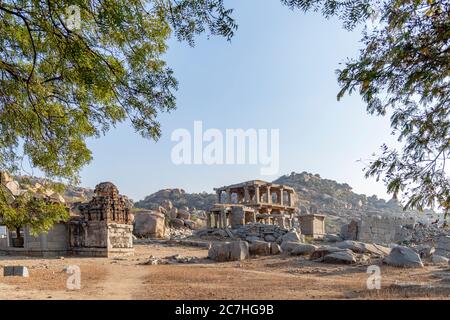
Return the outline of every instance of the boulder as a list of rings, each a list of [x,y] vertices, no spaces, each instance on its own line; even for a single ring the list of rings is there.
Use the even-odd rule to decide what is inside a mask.
[[[256,236],[249,236],[244,239],[248,242],[261,241],[261,238],[260,238]]]
[[[159,212],[151,211],[139,211],[134,213],[133,234],[138,237],[159,238],[163,238],[165,234],[165,216]]]
[[[267,235],[265,235],[264,240],[268,242],[275,242],[276,240],[276,239],[273,235],[269,234]]]
[[[334,245],[335,247],[343,249],[348,249],[356,253],[367,253],[378,256],[383,257],[389,254],[391,250],[390,248],[384,247],[380,245],[374,244],[370,244],[357,241],[349,240],[344,240],[346,241],[339,242]]]
[[[168,211],[167,210],[167,214],[170,219],[174,219],[177,218],[178,214],[178,209],[174,207]]]
[[[230,252],[229,243],[220,243],[216,242],[211,244],[208,251],[208,258],[209,258],[218,262],[222,262],[229,261],[230,257]]]
[[[220,262],[231,261],[239,261],[247,259],[249,256],[249,247],[247,242],[243,241],[235,241],[231,242],[219,242],[211,243],[208,253],[208,257],[213,260]]]
[[[184,222],[185,226],[192,230],[194,230],[196,226],[196,223],[193,221],[188,220],[184,220]]]
[[[160,206],[159,205],[158,210],[159,212],[165,215],[167,214],[167,211],[164,207]]]
[[[449,259],[445,257],[437,255],[432,255],[431,261],[435,264],[440,264],[449,265]]]
[[[282,249],[281,249],[280,245],[279,245],[276,243],[270,243],[270,251],[271,255],[276,255],[282,253]]]
[[[185,209],[181,209],[177,211],[179,212],[178,213],[177,217],[185,220],[189,220],[190,219],[190,215],[189,211],[183,210]]]
[[[324,241],[329,242],[339,242],[344,240],[341,236],[334,234],[326,234],[324,237]]]
[[[185,223],[183,219],[175,218],[170,221],[171,226],[175,228],[183,228],[185,225]]]
[[[261,241],[255,241],[251,243],[249,247],[249,251],[250,255],[266,256],[271,254],[270,245],[270,243],[269,242]]]
[[[281,249],[285,252],[289,253],[293,250],[299,245],[301,244],[300,242],[290,241],[284,241],[281,245]]]
[[[338,263],[351,264],[356,263],[356,256],[351,250],[347,249],[346,250],[334,252],[329,254],[325,255],[323,259],[323,262],[328,263]]]
[[[294,249],[290,252],[291,254],[292,255],[308,255],[312,253],[317,250],[318,247],[314,245],[310,244],[298,244],[297,246],[293,248]]]
[[[293,230],[292,230],[288,232],[281,237],[281,243],[289,241],[298,242],[301,240],[300,235],[297,231]]]
[[[419,267],[423,267],[422,261],[419,255],[413,250],[407,247],[401,246],[397,246],[392,249],[389,255],[386,256],[383,260],[383,262],[389,265],[399,267],[412,267],[410,268]]]
[[[167,210],[165,211],[169,211],[173,209],[173,205],[171,201],[166,199],[161,202],[161,206],[165,209]]]
[[[435,250],[435,249],[433,246],[429,245],[420,245],[414,248],[414,250],[418,253],[421,258],[429,258],[434,254]]]
[[[324,246],[317,248],[315,251],[310,254],[310,260],[316,260],[323,261],[324,256],[329,254],[341,251],[345,251],[347,249],[336,248],[338,247],[325,246]]]
[[[234,241],[230,243],[230,261],[239,261],[244,260],[249,258],[249,246],[247,242],[243,241]]]

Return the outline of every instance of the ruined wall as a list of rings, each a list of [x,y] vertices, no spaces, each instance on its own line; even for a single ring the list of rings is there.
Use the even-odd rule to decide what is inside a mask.
[[[410,240],[411,234],[410,229],[412,229],[415,223],[414,219],[389,216],[372,215],[364,217],[358,222],[357,235],[357,240],[365,242],[371,242],[383,244],[395,243]]]
[[[132,225],[124,224],[109,224],[107,229],[108,233],[108,248],[113,249],[129,249],[133,248],[132,229],[133,229]]]
[[[28,228],[25,228],[24,248],[31,250],[54,251],[63,251],[68,249],[68,238],[67,225],[64,223],[58,223],[53,226],[47,233],[43,233],[35,237],[30,235]]]

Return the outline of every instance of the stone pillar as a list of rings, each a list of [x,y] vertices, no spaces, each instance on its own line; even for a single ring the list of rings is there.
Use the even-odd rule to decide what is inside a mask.
[[[245,186],[244,189],[244,201],[245,203],[249,203],[250,201],[250,196],[249,191],[247,186]]]
[[[267,203],[269,204],[273,203],[272,202],[271,187],[269,186],[267,186]]]
[[[217,197],[217,203],[220,203],[218,204],[222,203],[222,198],[221,200],[222,196],[221,198],[222,191],[216,191]]]
[[[284,204],[284,191],[282,187],[280,190],[280,195],[279,202],[282,207]]]
[[[292,206],[292,196],[291,191],[288,191],[288,203],[291,208]]]
[[[255,186],[255,202],[256,204],[260,203],[260,193],[259,186]]]
[[[227,228],[228,226],[226,212],[225,208],[224,211],[223,209],[221,213],[222,217],[222,222],[223,228]]]
[[[218,217],[217,221],[218,219],[218,226],[219,228],[223,228],[224,227],[223,225],[223,221],[222,214],[223,216],[223,211],[219,211],[221,212],[219,213],[217,219]]]
[[[207,228],[211,228],[212,227],[211,218],[212,213],[208,212],[207,215]]]

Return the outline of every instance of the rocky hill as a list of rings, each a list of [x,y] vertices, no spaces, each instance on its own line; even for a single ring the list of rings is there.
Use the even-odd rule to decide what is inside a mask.
[[[298,207],[302,213],[311,213],[315,212],[327,215],[327,227],[330,232],[338,231],[341,225],[361,216],[374,214],[385,215],[414,216],[421,219],[430,219],[435,217],[435,213],[429,209],[422,213],[412,210],[404,211],[398,201],[393,199],[387,201],[376,196],[368,196],[353,192],[351,186],[345,183],[339,183],[333,180],[321,178],[320,175],[305,172],[299,173],[294,172],[288,175],[285,175],[273,181],[274,183],[283,184],[293,187],[296,191],[298,196]],[[192,209],[207,210],[215,203],[216,198],[215,194],[203,193],[188,193],[181,189],[163,189],[146,197],[142,200],[135,203],[135,208],[156,209],[165,200],[170,200],[175,208],[187,207]]]
[[[187,207],[191,209],[205,210],[209,210],[216,200],[216,196],[205,192],[203,193],[187,193],[182,189],[164,189],[145,197],[145,199],[137,202],[133,205],[137,208],[152,209],[157,209],[161,204],[165,200],[170,200],[174,207],[178,208]]]

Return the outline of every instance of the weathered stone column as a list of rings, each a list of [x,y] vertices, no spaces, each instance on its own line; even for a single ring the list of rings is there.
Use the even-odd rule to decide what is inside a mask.
[[[267,203],[271,204],[272,202],[271,187],[269,186],[267,186]]]
[[[211,228],[212,227],[211,218],[212,213],[210,212],[208,212],[207,215],[207,228]]]
[[[245,186],[244,189],[244,201],[245,203],[249,203],[250,201],[250,196],[249,191],[247,186]]]
[[[255,186],[255,202],[256,204],[260,203],[260,193],[259,186]]]
[[[290,207],[292,207],[292,193],[291,195],[292,191],[288,191],[288,202]]]
[[[284,203],[284,192],[283,188],[280,188],[279,194],[280,194],[279,202],[281,206],[282,205],[283,207]]]
[[[218,214],[218,226],[219,228],[223,228],[223,221],[222,214],[223,216],[223,211],[219,211],[221,212]]]
[[[222,196],[221,198],[222,191],[221,190],[217,190],[219,191],[216,191],[217,197],[217,201],[219,204],[222,203],[222,198],[221,200]]]
[[[222,217],[222,222],[223,228],[227,228],[228,227],[227,222],[226,211],[224,208],[224,211],[223,209],[221,213]]]

